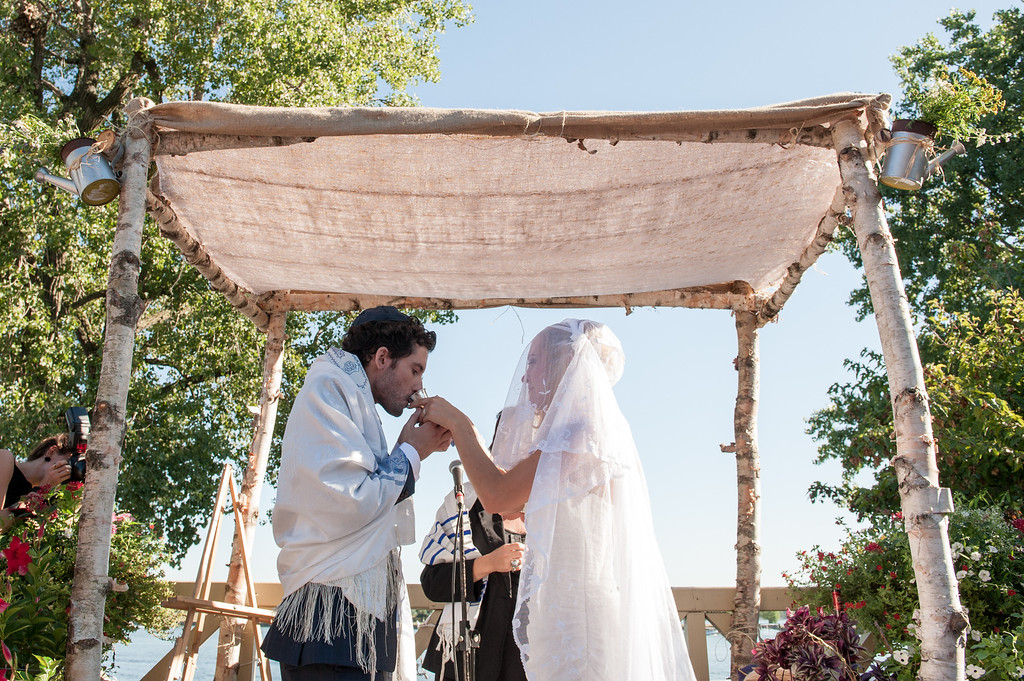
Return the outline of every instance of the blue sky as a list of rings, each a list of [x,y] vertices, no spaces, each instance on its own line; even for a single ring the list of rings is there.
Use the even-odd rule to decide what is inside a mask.
[[[900,92],[888,58],[898,49],[942,28],[936,23],[953,5],[935,0],[835,2],[622,2],[487,1],[474,5],[475,22],[440,38],[442,82],[413,88],[424,106],[536,110],[690,110],[752,107],[838,92]],[[735,462],[718,447],[733,440],[732,415],[736,389],[734,324],[729,312],[670,309],[608,310],[524,310],[504,308],[460,313],[458,324],[436,328],[440,338],[424,379],[429,393],[444,395],[489,432],[524,346],[544,326],[575,315],[607,323],[624,343],[627,370],[615,393],[631,426],[646,472],[658,536],[673,586],[728,586],[735,579]],[[816,445],[804,431],[809,414],[828,405],[827,388],[844,377],[843,360],[880,345],[872,318],[859,324],[845,301],[861,277],[840,255],[826,255],[806,276],[778,320],[761,331],[760,453],[762,464],[764,585],[782,585],[781,573],[795,566],[794,554],[815,544],[834,547],[841,537],[834,505],[809,503],[806,490],[814,480],[838,481],[838,465],[813,466]],[[455,454],[437,454],[426,461],[416,495],[418,537],[422,537],[451,481],[446,466]],[[276,580],[276,549],[268,525],[257,531],[253,567],[257,581]],[[993,12],[1020,2],[973,2],[982,27],[990,26]],[[201,546],[169,577],[194,580]],[[418,582],[417,545],[404,550],[407,581]],[[391,443],[403,423],[380,412]],[[261,506],[271,508],[274,490],[266,489]],[[220,568],[213,578],[225,579],[227,568]]]

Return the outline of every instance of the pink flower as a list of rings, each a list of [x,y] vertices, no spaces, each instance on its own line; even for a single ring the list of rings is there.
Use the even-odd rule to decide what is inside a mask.
[[[3,553],[7,560],[7,574],[12,575],[16,572],[21,575],[27,574],[28,566],[32,563],[32,559],[28,552],[30,545],[24,542],[18,537],[14,537],[11,541],[9,548],[3,549]]]
[[[0,642],[0,648],[2,648],[2,653],[4,658],[8,665],[13,665],[13,656],[7,645],[3,642]]]
[[[4,612],[9,606],[10,604],[2,598],[0,598],[0,613]]]

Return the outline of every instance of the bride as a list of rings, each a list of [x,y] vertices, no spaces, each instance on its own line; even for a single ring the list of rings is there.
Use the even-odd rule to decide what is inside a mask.
[[[646,484],[630,429],[611,390],[622,374],[624,357],[620,342],[606,326],[592,321],[569,319],[544,329],[534,338],[521,361],[511,387],[493,446],[493,460],[470,419],[442,398],[428,398],[412,403],[423,409],[421,419],[449,428],[469,478],[486,510],[511,517],[523,514],[530,539],[523,566],[513,628],[530,681],[583,679],[617,681],[678,680],[691,681],[695,678],[686,650],[682,630],[655,536]]]

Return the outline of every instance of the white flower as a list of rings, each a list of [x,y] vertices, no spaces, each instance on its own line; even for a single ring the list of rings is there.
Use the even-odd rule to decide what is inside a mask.
[[[967,675],[975,679],[979,678],[985,673],[985,669],[981,667],[974,665],[968,665],[966,671]]]
[[[977,630],[972,630],[971,632],[971,636],[974,641],[978,642],[981,640],[982,636],[981,632]]]
[[[964,545],[959,542],[954,542],[951,547],[951,549],[954,553],[958,553],[964,549]]]
[[[1023,677],[1024,677],[1024,667],[1017,667],[1016,670],[1016,676]]]
[[[991,576],[989,570],[980,570],[978,575],[982,582],[987,582],[991,580]]]
[[[956,579],[960,580],[964,579],[967,575],[967,572],[963,570],[959,570],[956,574]]]
[[[995,545],[991,545],[987,547],[990,553],[998,553],[998,549]]]
[[[970,554],[971,561],[979,561],[981,558],[981,553],[977,551],[975,551]]]
[[[902,665],[908,665],[910,657],[909,652],[905,649],[893,651],[893,658]]]

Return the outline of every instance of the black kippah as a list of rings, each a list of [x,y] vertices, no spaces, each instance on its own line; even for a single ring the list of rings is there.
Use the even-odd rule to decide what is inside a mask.
[[[378,306],[362,311],[350,325],[350,328],[354,328],[360,325],[371,322],[388,321],[409,321],[411,317],[403,313],[393,306]]]

